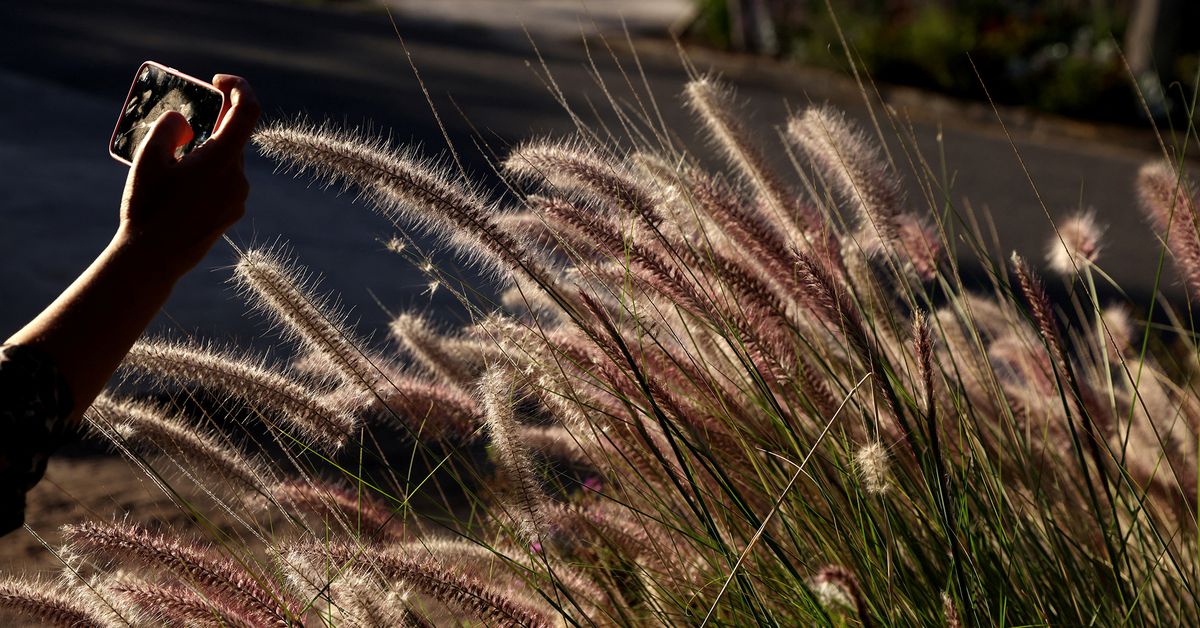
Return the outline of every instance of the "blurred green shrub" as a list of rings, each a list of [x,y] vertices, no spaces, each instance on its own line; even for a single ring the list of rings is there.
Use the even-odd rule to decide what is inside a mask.
[[[982,99],[985,95],[971,63],[986,80],[988,92],[999,102],[1025,105],[1060,114],[1110,121],[1132,121],[1145,118],[1119,50],[1137,0],[1050,1],[1010,0],[919,1],[907,0],[847,0],[833,3],[836,16],[830,14],[824,0],[700,0],[693,35],[715,46],[767,52],[815,66],[847,69],[839,38],[839,26],[865,69],[877,80],[926,88],[965,98]],[[1165,91],[1160,87],[1174,82],[1193,87],[1198,67],[1195,41],[1166,32],[1170,63],[1158,62],[1159,81],[1147,91]],[[1156,116],[1186,110],[1186,96],[1179,90],[1151,97],[1151,106]],[[1159,29],[1172,30],[1200,13],[1200,8],[1183,1],[1172,8],[1179,19],[1162,21]],[[779,42],[774,50],[764,51],[756,42]]]

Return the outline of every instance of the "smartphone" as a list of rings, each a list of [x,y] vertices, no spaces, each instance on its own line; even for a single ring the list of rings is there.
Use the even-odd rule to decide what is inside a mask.
[[[145,61],[137,72],[110,141],[109,152],[113,158],[127,165],[132,165],[133,156],[149,129],[163,113],[173,110],[185,115],[195,135],[190,142],[179,149],[176,157],[181,157],[206,141],[213,134],[224,105],[224,94],[209,84],[153,61]]]

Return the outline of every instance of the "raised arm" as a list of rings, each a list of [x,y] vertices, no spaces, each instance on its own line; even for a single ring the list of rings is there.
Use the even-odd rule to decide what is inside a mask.
[[[249,188],[243,172],[243,151],[260,114],[259,105],[247,82],[236,76],[216,75],[212,83],[226,95],[227,107],[212,138],[181,159],[175,159],[176,150],[191,139],[192,131],[183,115],[172,112],[161,116],[136,152],[122,198],[119,228],[109,245],[72,285],[31,322],[10,337],[5,344],[32,347],[57,367],[75,400],[69,421],[75,422],[104,386],[126,353],[165,302],[176,281],[198,263],[226,229],[242,216]]]

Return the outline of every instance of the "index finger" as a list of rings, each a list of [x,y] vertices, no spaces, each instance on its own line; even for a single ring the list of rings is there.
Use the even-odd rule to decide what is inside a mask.
[[[228,107],[225,111],[218,128],[206,143],[209,152],[215,152],[227,154],[240,153],[252,134],[261,112],[259,104],[253,90],[245,79],[231,75],[217,74],[213,80],[213,85],[225,94]]]

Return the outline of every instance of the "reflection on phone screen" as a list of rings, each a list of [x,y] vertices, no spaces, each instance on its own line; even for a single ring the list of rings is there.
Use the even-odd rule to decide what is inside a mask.
[[[164,112],[177,111],[186,117],[193,130],[194,138],[178,150],[177,157],[186,154],[207,140],[213,132],[222,107],[222,97],[220,93],[166,71],[159,67],[147,64],[140,69],[121,115],[112,143],[111,150],[117,156],[131,163],[134,153],[149,129]]]

